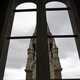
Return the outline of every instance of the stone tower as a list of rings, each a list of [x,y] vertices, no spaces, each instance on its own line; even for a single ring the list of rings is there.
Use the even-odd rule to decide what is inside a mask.
[[[61,73],[62,67],[61,69],[60,61],[58,55],[58,49],[55,43],[55,40],[52,38],[48,38],[48,48],[49,58],[50,72],[50,78],[51,80],[56,79],[61,79],[62,77],[61,78]],[[37,55],[36,50],[36,39],[31,39],[30,42],[30,44],[27,52],[28,56],[26,67],[25,72],[26,70],[26,80],[36,80],[36,53]],[[47,32],[49,36],[53,36],[52,35],[50,31],[49,28],[47,28]],[[36,36],[36,29],[33,35],[34,36]]]

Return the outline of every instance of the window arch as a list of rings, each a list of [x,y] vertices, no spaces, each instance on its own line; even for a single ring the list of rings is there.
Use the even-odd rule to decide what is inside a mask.
[[[52,1],[47,3],[46,2],[46,6],[45,4],[46,8],[66,8],[67,6],[67,5],[61,2],[57,1]]]
[[[31,36],[33,33],[35,29],[36,25],[36,12],[15,12],[15,17],[13,25],[12,34],[10,35],[15,36],[15,35],[18,36],[23,36],[21,35],[26,36],[24,35],[28,36]],[[18,5],[16,8],[16,10],[23,9],[21,10],[28,9],[36,9],[36,5],[33,3],[25,3]],[[17,29],[17,33],[15,33],[16,31]],[[33,27],[33,28],[32,29],[32,27]],[[25,29],[24,30],[24,28],[25,28]],[[20,32],[19,33],[19,31],[20,31]]]
[[[77,77],[75,72],[75,76],[76,77],[72,76],[74,73],[73,71],[71,72],[68,71],[72,68],[68,68],[73,65],[74,66],[76,65],[74,64],[79,64],[79,60],[78,53],[75,41],[75,38],[55,38],[56,43],[59,50],[59,56],[63,70],[62,71],[62,77],[63,79],[68,78],[76,78]],[[46,11],[47,22],[51,32],[53,35],[74,35],[73,28],[72,30],[72,25],[70,20],[68,10],[62,10],[56,11],[58,10],[54,11]],[[66,6],[65,4],[61,2],[53,1],[54,2],[49,2],[46,4],[46,8],[56,8],[54,9],[59,8],[67,8],[67,4]],[[70,62],[70,64],[66,64],[68,63],[69,60]],[[68,76],[65,75],[66,73],[67,75]],[[69,75],[67,74],[70,73]],[[75,61],[76,60],[78,61]]]
[[[37,7],[35,3],[31,2],[26,2],[28,3],[23,3],[18,5],[16,8],[17,9],[36,9]]]
[[[25,80],[25,71],[24,71],[26,66],[27,54],[27,50],[29,47],[29,45],[30,39],[25,39],[27,40],[23,39],[16,39],[14,40],[15,39],[11,40],[10,41],[8,52],[7,61],[4,75],[4,80],[6,79],[7,80],[14,78],[12,79],[16,80],[19,79],[23,79]],[[36,13],[37,15],[36,11],[34,12],[15,12],[13,23],[12,29],[10,37],[14,37],[18,36],[16,37],[25,36],[32,36],[32,35],[34,32],[36,25]],[[23,3],[19,5],[16,7],[16,10],[20,10],[23,9],[21,10],[28,9],[34,9],[32,8],[36,9],[36,5],[33,3]]]

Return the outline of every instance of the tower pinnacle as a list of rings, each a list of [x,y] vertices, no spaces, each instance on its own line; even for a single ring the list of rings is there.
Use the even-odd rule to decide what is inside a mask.
[[[56,79],[61,79],[62,77],[61,76],[61,72],[62,68],[61,67],[59,58],[58,53],[58,49],[55,42],[54,38],[48,38],[48,49],[49,59],[50,73],[50,78],[51,80]],[[31,38],[29,47],[28,52],[28,56],[26,68],[26,80],[36,80],[36,53],[37,55],[36,50],[36,39],[32,39]],[[53,36],[52,35],[50,31],[48,26],[47,29],[47,33],[49,36]],[[35,31],[33,34],[33,36],[36,36],[36,28]]]

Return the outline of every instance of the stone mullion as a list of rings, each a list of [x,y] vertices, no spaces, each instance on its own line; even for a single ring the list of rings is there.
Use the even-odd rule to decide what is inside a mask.
[[[46,14],[45,9],[45,5],[42,0],[39,0],[37,6],[38,6],[37,9],[38,7],[37,12],[37,35],[36,33],[37,37],[37,45],[36,50],[37,56],[36,54],[37,60],[36,73],[37,77],[36,75],[36,80],[50,80],[49,66],[49,61],[48,48],[48,43],[47,30]]]

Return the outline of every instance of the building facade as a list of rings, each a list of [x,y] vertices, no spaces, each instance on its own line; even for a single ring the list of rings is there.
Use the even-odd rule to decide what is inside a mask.
[[[61,70],[62,70],[59,58],[58,53],[58,49],[55,42],[54,38],[48,38],[48,47],[49,61],[50,75],[50,80],[57,79],[61,79],[62,78],[61,75]],[[26,80],[36,80],[36,53],[37,55],[36,50],[36,39],[31,39],[29,47],[27,53],[28,55],[26,67],[25,72],[26,70]],[[53,36],[52,35],[50,31],[48,27],[47,32],[49,36]],[[36,30],[33,35],[34,36],[36,36]]]

